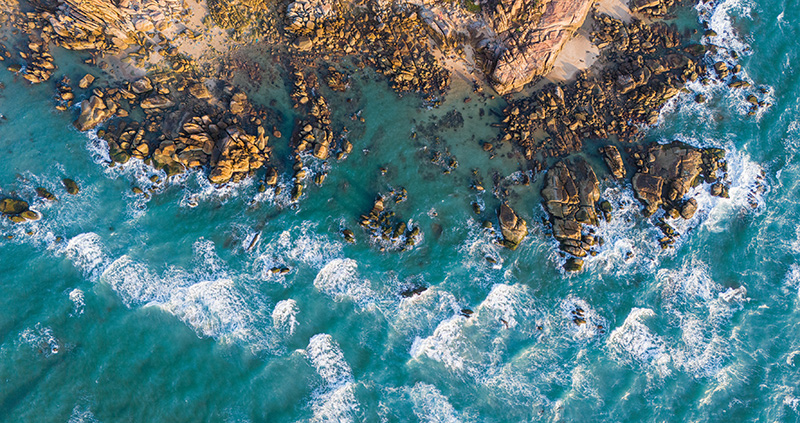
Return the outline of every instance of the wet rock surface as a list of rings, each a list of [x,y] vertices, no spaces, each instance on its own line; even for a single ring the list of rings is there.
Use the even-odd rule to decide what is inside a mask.
[[[504,111],[503,140],[515,143],[529,160],[541,160],[547,157],[562,156],[582,150],[585,139],[615,137],[624,142],[635,141],[640,125],[655,124],[661,109],[668,100],[678,94],[686,82],[697,80],[705,71],[701,58],[705,48],[701,45],[686,45],[675,28],[660,22],[649,24],[636,20],[626,23],[604,15],[595,17],[594,42],[601,48],[605,62],[598,71],[584,71],[579,74],[576,81],[563,86],[549,85],[529,97],[512,101]]]
[[[502,244],[508,248],[513,250],[517,248],[522,241],[528,234],[527,224],[524,219],[520,218],[508,204],[504,203],[499,207],[498,216],[503,239]]]
[[[696,208],[696,202],[686,207],[684,199],[691,189],[702,182],[713,183],[726,180],[725,171],[727,167],[724,157],[724,150],[711,148],[707,149],[699,149],[680,142],[674,142],[667,145],[655,144],[632,153],[632,157],[638,169],[632,179],[633,190],[645,206],[643,213],[648,216],[653,214],[662,207],[668,215],[693,215]],[[725,196],[727,189],[718,192],[718,196]]]
[[[382,251],[392,250],[397,251],[404,251],[413,247],[420,242],[422,237],[420,228],[397,218],[395,214],[390,208],[390,204],[404,201],[406,194],[404,189],[394,190],[386,195],[378,197],[375,201],[369,213],[361,216],[360,224],[375,245]]]
[[[560,250],[576,258],[582,258],[591,252],[596,241],[585,225],[594,226],[598,225],[597,204],[600,196],[598,180],[594,171],[588,162],[580,158],[561,160],[548,170],[542,192],[543,201],[550,218],[554,238],[558,241]],[[572,264],[578,263],[573,259]]]

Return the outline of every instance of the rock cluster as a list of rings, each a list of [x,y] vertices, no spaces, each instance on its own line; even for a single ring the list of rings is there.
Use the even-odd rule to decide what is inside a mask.
[[[76,50],[93,50],[115,52],[124,50],[130,45],[135,43],[135,34],[151,32],[158,28],[164,28],[184,10],[182,2],[175,0],[124,0],[117,2],[105,0],[57,0],[49,3],[45,10],[41,12],[41,17],[48,22],[56,36],[56,41],[65,48]]]
[[[580,158],[561,160],[547,171],[542,194],[546,209],[550,217],[554,237],[560,244],[560,249],[573,257],[567,264],[567,270],[579,270],[582,263],[581,258],[592,252],[592,247],[598,242],[585,225],[597,226],[598,222],[597,208],[600,195],[599,188],[599,182],[593,169],[586,161]]]
[[[209,170],[208,178],[212,183],[221,184],[232,180],[237,181],[265,165],[269,158],[270,149],[267,144],[269,139],[260,116],[266,116],[263,111],[256,110],[243,93],[234,91],[226,85],[221,98],[216,98],[202,80],[172,75],[157,75],[138,79],[124,86],[105,89],[95,88],[91,97],[82,103],[82,112],[74,124],[79,130],[87,130],[95,127],[115,114],[120,120],[99,131],[98,135],[107,141],[112,162],[125,164],[131,157],[146,161],[172,175],[187,169],[204,167]],[[143,121],[128,119],[131,110],[138,107],[144,113]],[[195,117],[189,111],[199,112]]]
[[[585,138],[606,138],[615,135],[624,141],[630,141],[638,131],[638,125],[655,123],[661,108],[668,100],[677,94],[686,82],[695,80],[706,71],[699,61],[703,52],[702,44],[681,48],[678,30],[663,23],[646,24],[635,20],[628,24],[605,15],[597,17],[598,27],[594,37],[599,46],[609,47],[602,52],[608,62],[597,75],[587,71],[581,73],[576,81],[565,86],[550,85],[530,97],[511,102],[504,112],[504,141],[514,141],[531,161],[539,152],[543,157],[564,155],[581,150]]]
[[[57,67],[53,62],[53,56],[49,53],[49,49],[47,37],[38,36],[35,32],[29,35],[29,41],[26,52],[20,51],[19,54],[26,62],[24,78],[32,83],[40,83],[49,79]]]
[[[21,223],[27,220],[38,220],[40,217],[38,213],[30,209],[28,203],[24,200],[6,197],[0,200],[0,214],[6,217],[14,223]]]
[[[393,191],[386,196],[379,197],[374,203],[372,208],[368,214],[361,216],[360,224],[365,230],[372,240],[380,246],[380,250],[392,249],[403,251],[416,245],[421,239],[421,232],[419,226],[413,226],[403,221],[396,218],[394,212],[387,209],[385,205],[387,201],[399,202],[404,200],[406,195],[404,189],[397,191]]]
[[[334,146],[334,136],[331,126],[330,111],[326,99],[319,94],[317,79],[313,73],[307,82],[302,72],[295,72],[295,88],[291,95],[297,106],[304,106],[308,111],[306,118],[300,121],[292,138],[296,154],[300,155],[309,152],[315,157],[321,160],[326,160],[329,156],[331,150]]]
[[[698,149],[677,141],[667,145],[654,144],[631,153],[638,169],[632,180],[634,191],[645,206],[643,212],[646,216],[653,215],[660,207],[665,211],[664,217],[658,218],[656,223],[665,236],[659,242],[664,249],[673,244],[679,234],[663,218],[678,218],[689,219],[693,217],[699,206],[694,198],[685,198],[691,189],[703,182],[710,184],[710,195],[728,197],[727,167],[724,150],[713,148]]]
[[[632,180],[633,187],[637,196],[645,205],[644,214],[648,216],[654,214],[661,206],[669,217],[681,217],[688,219],[692,217],[697,207],[696,202],[684,198],[691,188],[704,182],[713,184],[711,190],[712,195],[727,197],[727,188],[724,175],[718,175],[718,171],[725,173],[727,167],[724,157],[724,150],[712,148],[699,149],[677,141],[667,145],[654,144],[639,151],[634,151],[631,155],[635,161],[638,169]]]
[[[433,98],[441,96],[450,84],[450,74],[441,65],[431,51],[426,25],[419,19],[416,7],[410,5],[394,8],[383,8],[373,3],[367,3],[367,8],[352,8],[335,11],[324,1],[305,1],[291,3],[287,12],[287,31],[296,36],[291,46],[299,52],[306,54],[319,52],[329,55],[359,55],[364,64],[372,66],[387,77],[397,92],[412,91],[423,93]]]
[[[68,108],[72,106],[75,96],[71,87],[69,78],[65,75],[58,83],[56,87],[58,92],[55,99],[56,101],[56,109],[64,112]]]

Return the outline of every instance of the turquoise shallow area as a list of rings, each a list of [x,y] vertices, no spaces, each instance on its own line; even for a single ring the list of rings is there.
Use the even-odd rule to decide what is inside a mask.
[[[613,221],[597,229],[607,242],[579,275],[563,274],[556,247],[543,226],[537,181],[511,187],[510,203],[529,223],[531,233],[516,252],[497,247],[480,223],[493,219],[498,202],[489,191],[493,177],[517,181],[525,170],[507,145],[490,161],[480,144],[496,135],[491,126],[502,100],[462,102],[467,93],[452,93],[439,109],[426,110],[415,96],[396,97],[374,73],[357,73],[351,92],[331,100],[340,122],[360,109],[366,125],[349,124],[355,151],[345,161],[333,163],[321,188],[310,184],[298,206],[288,206],[288,194],[258,193],[254,180],[221,190],[210,187],[199,174],[156,186],[156,193],[146,200],[131,193],[131,186],[150,187],[149,170],[134,163],[111,170],[98,163],[104,149],[96,139],[71,128],[75,111],[60,113],[52,108],[53,85],[30,86],[1,70],[0,111],[0,189],[30,201],[44,218],[24,225],[0,224],[0,421],[162,421],[290,422],[307,421],[407,422],[634,421],[800,421],[800,230],[800,165],[800,51],[800,12],[793,2],[725,1],[706,15],[719,37],[708,41],[737,50],[752,91],[733,91],[723,86],[691,87],[706,94],[710,102],[697,106],[691,93],[673,103],[646,140],[681,140],[697,145],[727,148],[732,197],[725,201],[700,193],[698,217],[677,226],[683,234],[675,250],[661,251],[653,224],[640,217],[629,186],[612,183],[596,160],[604,196],[618,207]],[[356,223],[378,194],[405,186],[409,200],[392,206],[398,217],[421,226],[423,242],[408,251],[379,252]],[[771,106],[755,116],[746,116],[745,95],[762,87]],[[429,160],[434,150],[457,157],[460,166],[449,175]],[[460,110],[465,123],[457,129],[431,128],[432,123],[452,110]],[[70,197],[59,182],[65,176],[79,181],[81,193]],[[35,187],[45,186],[59,198],[51,204],[36,199]],[[294,111],[282,107],[281,132],[289,135]],[[487,193],[471,191],[472,170],[477,168]],[[265,95],[288,105],[288,96],[278,85]],[[588,324],[576,327],[570,311],[582,307]],[[338,234],[343,227],[355,231],[357,243],[348,245]],[[429,289],[408,299],[399,293],[421,284]],[[286,147],[276,148],[279,161],[289,164]],[[472,212],[473,201],[485,207],[481,217]],[[289,267],[287,275],[272,274],[272,267]],[[468,320],[459,313],[463,307],[475,312]]]

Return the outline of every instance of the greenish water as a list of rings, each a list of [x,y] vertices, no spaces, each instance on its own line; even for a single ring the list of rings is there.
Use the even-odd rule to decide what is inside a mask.
[[[37,422],[196,421],[261,422],[334,421],[402,422],[637,421],[800,421],[800,229],[800,164],[800,84],[798,40],[800,25],[797,2],[727,1],[707,17],[719,36],[709,41],[738,50],[751,91],[698,86],[711,100],[697,106],[689,94],[674,103],[646,139],[665,142],[677,138],[699,146],[722,146],[728,150],[731,198],[722,200],[698,193],[699,215],[678,227],[683,234],[675,250],[661,251],[655,226],[641,217],[629,186],[612,183],[597,160],[604,195],[618,207],[613,221],[597,229],[607,242],[579,275],[563,274],[555,242],[547,235],[536,181],[511,187],[510,203],[529,223],[531,233],[516,252],[498,247],[480,225],[500,205],[490,192],[493,176],[518,180],[524,167],[505,145],[491,161],[480,145],[496,135],[490,125],[503,101],[462,103],[464,95],[453,93],[438,110],[420,109],[416,96],[399,98],[371,73],[357,73],[351,92],[331,99],[336,120],[350,127],[355,150],[347,160],[332,164],[323,186],[309,185],[299,205],[289,206],[289,192],[258,194],[254,180],[218,191],[197,174],[156,186],[156,194],[146,200],[131,193],[131,186],[150,188],[149,170],[133,162],[111,170],[98,163],[104,146],[70,126],[75,112],[59,113],[52,108],[53,85],[28,86],[2,70],[0,138],[0,188],[30,201],[44,218],[24,225],[0,224],[0,420]],[[408,251],[380,253],[357,224],[378,193],[405,186],[409,200],[392,206],[398,217],[421,226],[423,242]],[[276,85],[262,94],[275,98],[284,118],[280,131],[290,135],[293,116],[285,89]],[[745,95],[763,86],[772,105],[756,116],[746,116]],[[428,129],[431,121],[455,109],[463,114],[463,127]],[[434,150],[455,156],[460,166],[449,175],[429,160]],[[79,181],[81,193],[70,197],[59,181],[65,176]],[[35,198],[37,186],[45,186],[59,198],[50,204]],[[290,161],[284,139],[271,141],[285,167]],[[581,306],[590,325],[575,326],[570,311]],[[476,168],[487,191],[481,194],[469,189]],[[420,295],[405,299],[400,293],[421,284],[430,287]],[[338,233],[346,227],[355,231],[357,243],[347,245]],[[361,109],[365,125],[352,124],[347,116]],[[473,213],[472,201],[484,205],[483,217]],[[270,272],[275,266],[292,269],[286,276]],[[475,311],[469,319],[460,315],[462,307]]]

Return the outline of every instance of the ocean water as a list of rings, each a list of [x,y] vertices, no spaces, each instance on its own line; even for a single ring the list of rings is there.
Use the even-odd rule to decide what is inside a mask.
[[[516,251],[500,248],[481,226],[484,219],[495,221],[499,201],[489,193],[493,180],[521,181],[524,163],[506,144],[491,161],[480,142],[493,140],[503,99],[482,101],[458,85],[438,109],[421,108],[418,96],[397,97],[381,78],[366,70],[355,74],[351,92],[331,99],[338,123],[350,126],[354,152],[345,161],[313,164],[310,172],[329,171],[323,186],[309,185],[299,204],[291,205],[288,191],[258,193],[254,179],[216,190],[199,173],[152,184],[152,171],[134,161],[116,169],[103,166],[104,143],[71,127],[76,111],[56,112],[51,82],[32,87],[5,70],[0,71],[0,150],[0,191],[27,199],[43,218],[23,225],[0,221],[0,422],[220,421],[227,422],[363,422],[682,421],[799,421],[800,409],[800,147],[800,7],[796,1],[721,0],[697,8],[718,36],[703,41],[721,47],[709,63],[735,50],[752,89],[733,90],[723,85],[693,86],[663,111],[659,125],[646,131],[645,141],[682,140],[694,145],[726,147],[732,184],[728,200],[697,193],[700,210],[693,220],[675,223],[682,234],[674,250],[660,250],[657,229],[643,217],[629,185],[605,179],[602,163],[592,159],[602,181],[601,194],[615,205],[614,220],[597,228],[607,242],[578,275],[563,273],[556,243],[547,233],[539,193],[541,179],[511,188],[510,203],[529,222],[530,234]],[[376,195],[405,187],[409,200],[391,206],[399,218],[421,227],[421,243],[406,251],[380,250],[357,225],[361,214],[368,212]],[[285,87],[279,84],[262,89],[261,100],[275,99],[284,118],[279,129],[289,135],[294,116]],[[72,52],[54,51],[61,75],[81,76]],[[452,109],[462,113],[464,124],[456,128],[432,125]],[[745,97],[752,91],[771,105],[748,117]],[[429,159],[435,150],[460,162],[451,174]],[[285,138],[272,140],[279,163],[290,163]],[[60,180],[74,178],[82,188],[78,195],[67,195]],[[55,203],[37,199],[34,188],[43,186],[59,197]],[[470,191],[474,168],[488,191]],[[357,243],[348,245],[339,234],[344,227],[354,231]],[[572,323],[574,309],[583,308],[587,325]],[[421,285],[428,289],[408,299],[399,293]],[[366,124],[351,123],[348,116],[360,110]],[[134,186],[153,191],[147,198],[131,193]],[[702,91],[710,100],[699,106],[692,98]],[[480,216],[473,212],[473,201],[484,207]],[[288,267],[287,274],[272,273],[274,267]]]

